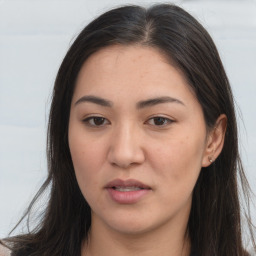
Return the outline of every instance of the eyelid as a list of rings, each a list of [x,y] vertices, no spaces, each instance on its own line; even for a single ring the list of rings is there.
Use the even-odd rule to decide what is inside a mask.
[[[153,126],[161,128],[161,127],[165,127],[175,122],[175,120],[169,117],[168,117],[161,115],[153,115],[155,116],[151,116],[150,119],[149,117],[145,123],[148,123]],[[152,120],[156,119],[157,118],[161,118],[165,120],[166,121],[168,122],[162,125],[150,124],[149,121]]]
[[[100,115],[91,115],[89,116],[88,116],[84,118],[83,118],[82,122],[86,124],[87,126],[95,128],[99,128],[110,124],[110,121],[106,118]],[[99,125],[93,124],[90,123],[91,119],[92,120],[96,118],[100,118],[104,119],[104,120],[104,124]],[[106,122],[107,120],[107,123],[105,123]]]
[[[111,124],[109,120],[106,118],[100,115],[94,114],[91,115],[86,117],[82,119],[82,122],[86,125],[93,128],[98,128]],[[148,118],[144,124],[148,124],[155,127],[162,128],[167,126],[175,122],[175,121],[173,118],[167,117],[163,115],[157,114],[159,115],[155,115]],[[103,124],[98,124],[100,125],[90,123],[91,119],[94,122],[96,118],[102,118],[103,120]],[[158,118],[161,119],[165,122],[162,124],[153,124],[149,122],[153,120]]]

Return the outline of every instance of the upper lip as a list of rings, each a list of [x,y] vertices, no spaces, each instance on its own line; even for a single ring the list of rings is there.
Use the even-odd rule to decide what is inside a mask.
[[[123,180],[119,179],[114,179],[116,180],[113,180],[108,183],[107,182],[106,188],[121,187],[137,187],[145,189],[149,189],[151,188],[147,185],[146,185],[139,181],[134,179]]]

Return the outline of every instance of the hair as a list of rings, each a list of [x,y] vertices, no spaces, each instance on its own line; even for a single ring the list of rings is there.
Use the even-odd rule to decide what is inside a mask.
[[[26,234],[15,236],[4,240],[13,251],[14,256],[29,255],[34,256],[41,255],[80,255],[82,241],[87,239],[91,223],[91,213],[90,208],[79,188],[75,175],[68,142],[68,127],[71,101],[76,83],[77,76],[83,64],[89,56],[103,48],[113,45],[138,45],[155,48],[161,52],[175,67],[181,71],[195,95],[203,110],[206,125],[209,130],[213,128],[218,117],[222,114],[227,115],[227,128],[223,150],[215,162],[208,167],[202,169],[193,192],[192,206],[187,228],[191,243],[198,256],[243,256],[248,255],[243,248],[241,217],[240,191],[248,201],[250,189],[241,164],[238,147],[238,138],[234,102],[230,85],[215,45],[209,34],[199,22],[183,9],[177,6],[169,4],[158,4],[147,8],[132,5],[116,8],[101,15],[86,26],[77,37],[68,51],[59,69],[54,86],[49,118],[47,144],[48,177],[33,200],[21,221],[28,217],[34,205],[46,189],[50,187],[50,195],[44,212],[34,229]],[[253,227],[248,214],[247,219],[250,229],[250,235],[253,242]],[[239,191],[239,183],[243,189]]]

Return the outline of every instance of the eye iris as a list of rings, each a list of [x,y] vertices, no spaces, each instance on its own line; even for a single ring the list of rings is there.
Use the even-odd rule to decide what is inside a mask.
[[[161,117],[155,117],[154,120],[155,125],[161,125],[165,124],[165,120],[166,122],[165,118]]]
[[[93,120],[95,125],[99,125],[98,126],[103,124],[105,119],[102,117],[94,117]]]

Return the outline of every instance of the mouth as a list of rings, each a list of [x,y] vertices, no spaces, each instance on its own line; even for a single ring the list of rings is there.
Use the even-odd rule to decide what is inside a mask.
[[[152,189],[147,185],[146,185],[139,181],[132,179],[126,180],[116,179],[110,182],[106,185],[106,188],[110,188],[119,191],[124,192],[135,191],[149,189],[147,190]]]
[[[112,187],[114,190],[122,192],[137,191],[142,190],[140,189],[144,189],[145,188],[135,187],[136,186],[128,187],[123,187],[117,186],[119,187]]]
[[[127,180],[123,181],[125,180],[116,179],[108,183],[105,187],[109,194],[111,199],[115,202],[119,204],[133,204],[138,202],[144,198],[152,189],[147,185],[144,184],[139,181],[131,179]]]

